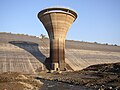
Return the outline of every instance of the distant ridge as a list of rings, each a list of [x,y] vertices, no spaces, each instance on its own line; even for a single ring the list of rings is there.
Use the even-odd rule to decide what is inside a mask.
[[[22,34],[14,34],[2,32],[0,34],[0,73],[9,71],[16,72],[21,72],[25,74],[36,74],[41,71],[43,70],[47,70],[44,64],[45,59],[48,57],[49,57],[49,40],[47,39],[42,39],[35,36],[31,36]],[[120,62],[120,46],[116,46],[101,44],[92,43],[69,40],[66,40],[66,52],[65,50],[66,56],[66,62],[68,69],[76,70],[80,70],[87,67],[91,65],[107,63],[113,63]]]

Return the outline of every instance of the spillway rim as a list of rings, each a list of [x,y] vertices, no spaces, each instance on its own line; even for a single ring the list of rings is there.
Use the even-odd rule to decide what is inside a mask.
[[[47,8],[42,10],[38,13],[38,17],[41,17],[43,15],[47,12],[52,12],[50,11],[55,12],[56,12],[56,10],[65,12],[66,14],[68,11],[68,15],[69,13],[72,14],[75,18],[76,20],[77,16],[77,13],[74,11],[70,9],[66,8],[56,7],[52,7],[54,8]]]

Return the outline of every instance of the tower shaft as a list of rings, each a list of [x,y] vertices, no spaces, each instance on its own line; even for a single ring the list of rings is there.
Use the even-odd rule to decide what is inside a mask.
[[[54,38],[56,39],[51,39],[50,42],[50,59],[52,63],[52,69],[58,70],[56,69],[64,70],[65,68],[65,39],[61,38]]]

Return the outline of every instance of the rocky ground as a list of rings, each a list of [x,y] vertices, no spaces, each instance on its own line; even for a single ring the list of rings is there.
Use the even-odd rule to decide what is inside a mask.
[[[52,73],[45,73],[41,72],[39,77],[37,78],[42,79],[46,79],[50,80],[63,82],[73,84],[86,86],[96,90],[120,90],[120,63],[116,63],[112,64],[104,64],[94,65],[80,71],[70,72],[66,72],[60,73],[56,72]]]
[[[40,87],[42,87],[43,82],[40,82],[41,78],[43,81],[44,79],[49,80],[62,82],[71,84],[76,85],[85,86],[91,88],[89,89],[98,90],[120,90],[120,63],[114,63],[109,64],[103,64],[93,65],[86,68],[80,71],[68,72],[60,72],[62,73],[54,72],[52,73],[40,72],[39,75],[35,76],[28,75],[24,75],[20,73],[14,72],[7,72],[0,74],[0,90],[40,90]]]
[[[6,72],[1,74],[0,75],[0,90],[38,90],[39,88],[39,87],[44,83],[40,82],[40,80],[37,80],[32,77],[28,75],[24,75],[20,73],[14,72]]]

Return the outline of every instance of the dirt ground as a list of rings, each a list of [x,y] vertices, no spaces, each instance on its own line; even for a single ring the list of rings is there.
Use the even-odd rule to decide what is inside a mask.
[[[32,77],[28,75],[24,75],[20,73],[14,72],[6,72],[1,74],[0,75],[0,90],[38,90],[39,88],[39,87],[44,83],[40,82],[40,80],[37,80]]]
[[[113,63],[115,64],[111,63],[113,64],[100,64],[91,66],[80,71],[70,72],[66,72],[60,73],[56,72],[52,73],[45,73],[41,72],[39,77],[38,78],[46,79],[51,80],[57,81],[64,82],[72,84],[81,85],[86,86],[92,88],[96,90],[120,90],[120,63]]]
[[[42,79],[45,79],[50,80],[62,82],[72,84],[85,86],[96,90],[120,90],[120,63],[113,63],[109,64],[103,64],[93,65],[84,69],[80,71],[68,72],[61,72],[63,73],[58,72],[48,73],[44,72],[40,72],[39,75],[35,76],[28,75],[24,75],[20,73],[14,72],[9,72],[1,73],[0,76],[0,90],[39,90],[41,86],[42,88],[43,83],[39,81]]]

